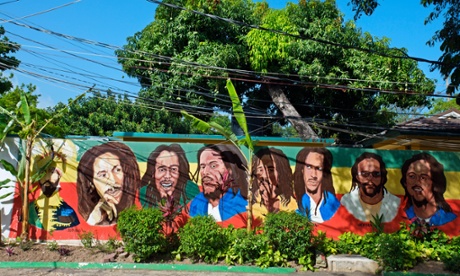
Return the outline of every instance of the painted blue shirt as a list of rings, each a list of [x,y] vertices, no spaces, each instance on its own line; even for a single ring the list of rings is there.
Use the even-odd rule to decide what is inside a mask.
[[[450,222],[456,219],[457,217],[454,213],[450,212],[447,212],[442,209],[439,209],[429,220],[429,225],[434,226],[440,226]],[[416,214],[415,214],[413,206],[412,206],[405,211],[407,216],[409,220],[416,218]]]
[[[333,216],[337,211],[340,205],[340,203],[338,199],[332,193],[328,192],[326,192],[322,200],[318,209],[320,213],[323,220],[326,221],[332,218]],[[310,197],[309,195],[305,193],[302,197],[302,201],[301,202],[303,209],[304,210],[297,209],[296,212],[304,216],[308,216],[309,218],[309,210],[311,209],[310,202]]]
[[[225,221],[241,213],[246,213],[247,200],[243,198],[239,190],[236,194],[233,194],[231,187],[222,197],[219,201],[219,211],[222,221]],[[208,215],[208,199],[205,197],[203,192],[201,192],[192,200],[190,204],[189,215],[192,217],[201,215],[202,216]]]

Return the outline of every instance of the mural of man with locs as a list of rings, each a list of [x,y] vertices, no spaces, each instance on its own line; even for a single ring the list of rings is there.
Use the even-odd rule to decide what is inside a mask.
[[[38,142],[33,151],[39,151],[34,155],[33,170],[34,174],[42,172],[42,177],[38,180],[39,192],[38,197],[33,199],[29,207],[29,221],[30,225],[49,231],[61,230],[78,225],[79,221],[77,214],[64,200],[60,195],[61,184],[61,180],[69,166],[68,161],[69,156],[76,154],[76,149],[72,142],[68,141],[55,139],[51,145],[43,145],[42,141]]]
[[[141,179],[140,198],[141,205],[145,208],[158,206],[161,200],[167,200],[172,197],[174,201],[174,206],[184,206],[192,198],[200,192],[196,184],[190,180],[190,167],[185,152],[179,144],[172,144],[170,145],[161,145],[152,151],[148,158],[146,171]]]
[[[298,208],[297,212],[308,217],[311,221],[320,223],[331,219],[340,207],[340,203],[336,197],[331,173],[333,158],[331,152],[325,148],[304,148],[297,153],[296,164],[294,175],[294,187]]]
[[[119,212],[133,205],[135,198],[138,184],[140,181],[140,174],[138,164],[135,156],[131,149],[125,144],[117,142],[110,142],[95,146],[86,151],[81,158],[77,170],[77,182],[78,210],[82,217],[86,220],[89,225],[108,225],[115,224],[117,220]]]
[[[260,198],[260,204],[266,207],[268,212],[278,212],[282,207],[286,207],[290,202],[293,196],[292,179],[292,172],[289,161],[283,151],[275,148],[263,148],[258,150],[253,157],[252,168],[253,193],[255,198]]]
[[[424,222],[431,226],[441,226],[454,220],[458,217],[453,213],[451,208],[444,198],[444,193],[447,187],[447,181],[444,172],[444,166],[440,163],[431,155],[427,153],[420,153],[414,155],[404,163],[401,169],[402,177],[400,181],[405,190],[406,203],[404,208],[408,219],[416,223]]]
[[[246,170],[247,166],[245,159],[237,148],[224,144],[203,146],[198,152],[198,167],[194,177],[200,176],[201,180],[202,192],[195,197],[190,203],[189,214],[192,217],[199,215],[203,216],[210,215],[223,226],[227,226],[231,224],[237,228],[246,226],[246,219],[247,193],[248,183]]]
[[[373,221],[377,216],[381,218],[381,222],[390,222],[396,217],[400,203],[400,198],[388,192],[385,187],[387,180],[387,173],[386,166],[381,156],[371,152],[364,152],[356,159],[354,164],[351,169],[352,181],[350,192],[342,196],[341,203],[346,209],[350,213],[357,219],[363,222]]]

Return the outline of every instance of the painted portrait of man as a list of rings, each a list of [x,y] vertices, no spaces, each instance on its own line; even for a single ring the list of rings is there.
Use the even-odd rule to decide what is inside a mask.
[[[246,160],[237,148],[231,145],[223,144],[216,144],[202,147],[197,153],[198,166],[196,175],[201,179],[202,192],[195,197],[190,203],[189,214],[192,217],[200,215],[204,216],[210,215],[220,224],[224,226],[231,224],[236,227],[245,227],[246,223],[245,218],[247,202],[247,193],[248,185]]]
[[[33,152],[34,156],[33,161],[33,175],[41,176],[37,183],[39,192],[36,198],[33,199],[29,206],[29,224],[48,231],[52,231],[61,230],[79,225],[79,220],[75,210],[60,196],[61,184],[61,180],[64,176],[69,166],[68,159],[76,155],[76,150],[75,146],[71,141],[59,139],[55,139],[48,143],[41,140],[36,143]]]
[[[254,196],[261,206],[265,206],[266,212],[275,213],[281,210],[289,210],[289,203],[294,202],[292,182],[293,176],[291,167],[288,159],[282,150],[271,147],[272,148],[263,148],[259,150],[254,154],[252,162],[252,187]]]
[[[199,193],[199,187],[190,178],[190,166],[183,148],[178,144],[173,144],[169,145],[161,145],[154,149],[149,156],[147,162],[147,168],[141,180],[140,197],[141,206],[145,208],[158,206],[161,200],[165,200],[171,197],[173,198],[176,206],[184,206],[195,196]]]
[[[77,182],[78,210],[80,214],[86,221],[90,225],[107,225],[116,224],[119,212],[133,205],[135,199],[137,188],[140,182],[140,174],[138,164],[135,156],[131,149],[125,144],[118,142],[109,142],[107,143],[95,146],[86,151],[81,158],[77,170]]]
[[[396,216],[401,202],[400,198],[388,192],[385,186],[387,179],[387,173],[386,166],[380,155],[370,152],[364,152],[356,159],[351,169],[352,182],[350,192],[342,196],[341,203],[346,209],[350,213],[358,220],[364,222],[372,221],[377,217],[382,218],[381,222],[391,222]]]
[[[311,221],[321,223],[330,219],[333,217],[340,205],[340,203],[335,195],[335,189],[333,185],[332,173],[331,173],[333,157],[330,151],[325,148],[303,148],[298,153],[296,159],[296,165],[294,175],[294,188],[298,206],[297,212],[308,217]]]
[[[425,152],[413,155],[410,159],[405,161],[401,169],[402,176],[400,182],[404,188],[406,201],[404,209],[408,219],[415,222],[420,221],[424,222],[432,226],[440,226],[448,223],[456,219],[457,215],[453,213],[451,207],[445,200],[444,195],[447,188],[447,180],[444,171],[444,166],[434,157],[430,154]]]

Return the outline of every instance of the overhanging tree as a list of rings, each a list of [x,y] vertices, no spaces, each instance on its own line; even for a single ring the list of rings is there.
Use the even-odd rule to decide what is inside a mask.
[[[432,63],[431,68],[433,71],[438,69],[445,79],[450,79],[450,83],[445,93],[452,95],[460,86],[460,2],[457,0],[420,0],[420,4],[426,7],[434,7],[425,20],[425,25],[430,23],[440,17],[444,17],[443,27],[435,33],[427,44],[433,46],[440,42],[440,49],[443,53],[436,63]],[[371,15],[378,6],[381,1],[377,0],[349,0],[355,12],[355,19],[358,19],[362,14]]]
[[[203,109],[189,109],[203,118],[217,108],[229,112],[231,105],[225,96],[225,78],[230,77],[244,105],[283,122],[289,121],[303,138],[328,137],[335,136],[347,140],[357,131],[372,133],[380,132],[382,127],[390,127],[394,122],[394,107],[405,108],[416,105],[429,105],[426,95],[433,92],[434,86],[412,60],[390,58],[396,54],[407,54],[407,49],[390,49],[388,39],[379,39],[357,29],[353,22],[344,22],[342,14],[336,8],[335,1],[301,1],[297,4],[288,4],[286,8],[279,10],[271,10],[267,4],[241,0],[205,1],[180,0],[163,2],[172,3],[183,8],[159,5],[155,15],[155,20],[142,31],[129,38],[123,50],[116,52],[125,72],[137,78],[145,89],[145,98],[161,99],[166,106],[179,105],[185,108],[196,105]]]

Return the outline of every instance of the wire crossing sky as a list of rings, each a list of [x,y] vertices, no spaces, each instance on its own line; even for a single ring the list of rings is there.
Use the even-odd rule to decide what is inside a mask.
[[[82,0],[72,1],[49,1],[21,0],[0,3],[0,21],[10,40],[21,44],[21,50],[15,55],[22,63],[15,73],[14,84],[31,83],[37,86],[37,94],[42,94],[39,100],[41,107],[51,106],[75,97],[94,85],[97,91],[111,90],[117,93],[128,94],[135,98],[140,88],[137,80],[126,76],[117,61],[114,51],[126,44],[126,38],[140,31],[154,19],[154,13],[157,5],[146,0],[121,1],[117,0],[111,2]],[[382,0],[382,6],[378,7],[374,15],[370,17],[363,16],[357,22],[357,26],[377,37],[387,36],[392,39],[392,47],[407,47],[409,56],[432,61],[436,61],[441,54],[437,48],[430,48],[425,44],[440,26],[433,25],[423,26],[424,17],[430,12],[415,1]],[[437,92],[442,98],[446,86],[437,72],[429,73],[429,64],[421,62],[420,66],[427,76],[438,80]],[[345,14],[346,20],[352,19],[353,13],[347,4],[348,0],[337,0],[339,8]],[[284,8],[288,1],[268,1],[271,8]],[[233,72],[245,77],[258,72]],[[166,57],[157,56],[158,62],[172,62]],[[196,64],[184,64],[184,66],[200,66]],[[272,76],[281,80],[284,76]]]

